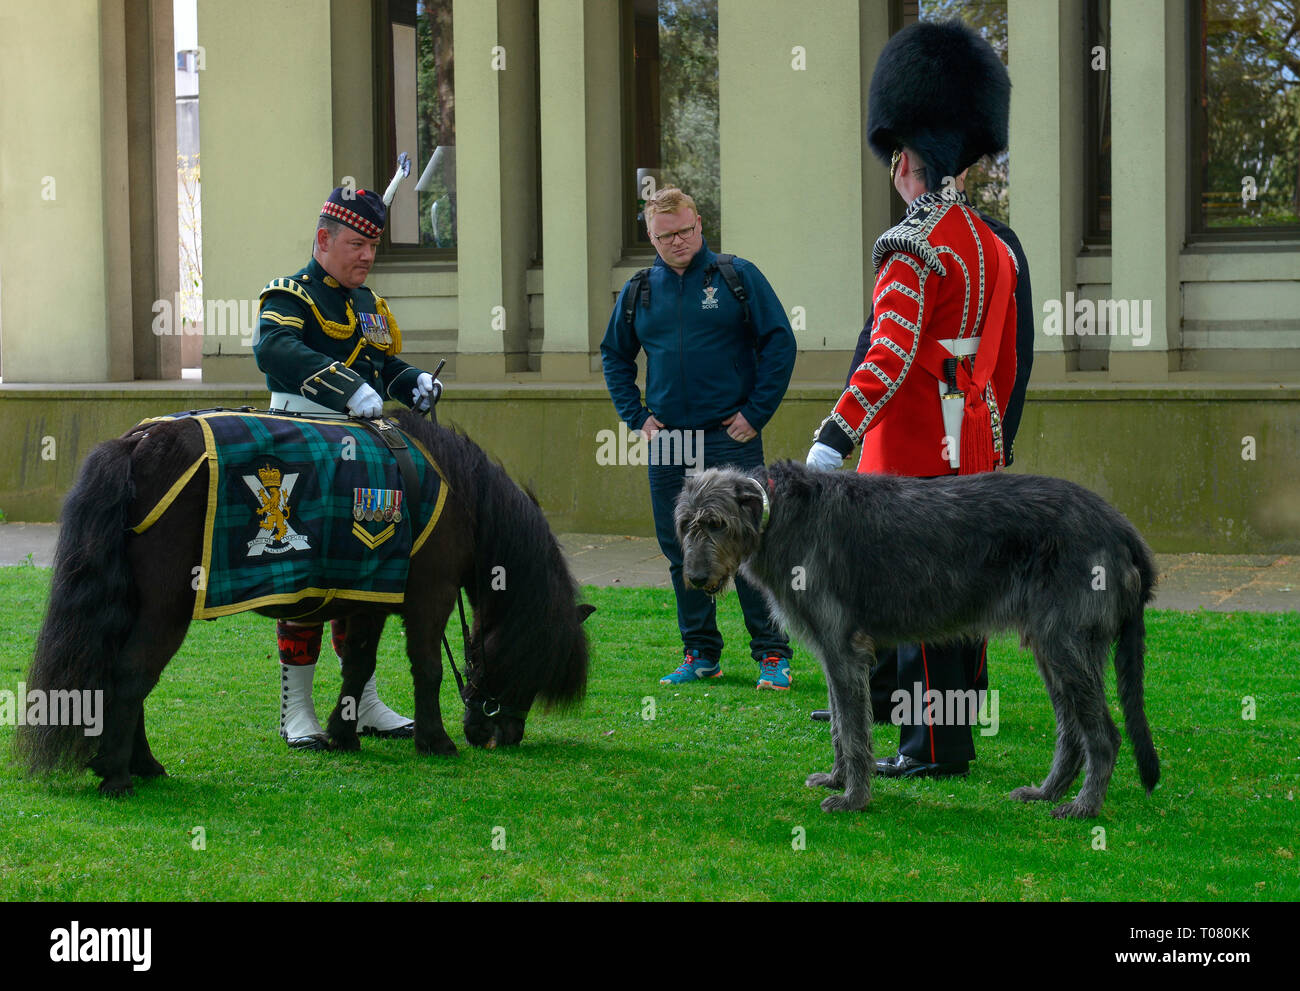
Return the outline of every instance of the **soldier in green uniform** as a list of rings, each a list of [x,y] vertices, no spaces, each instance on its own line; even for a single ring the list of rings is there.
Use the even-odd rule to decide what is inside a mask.
[[[322,208],[310,263],[292,276],[273,280],[262,290],[260,316],[252,351],[272,393],[271,408],[334,416],[379,417],[385,399],[394,399],[418,411],[427,411],[441,393],[442,385],[436,378],[398,358],[402,345],[401,332],[385,300],[364,285],[386,222],[387,208],[378,193],[336,187]],[[328,740],[317,720],[310,692],[321,645],[322,625],[278,621],[277,633],[282,679],[280,734],[292,748],[324,749]],[[413,736],[414,723],[390,709],[379,699],[373,676],[365,687],[357,706],[358,732],[384,736]],[[336,622],[333,631],[334,650],[341,651],[343,630]]]

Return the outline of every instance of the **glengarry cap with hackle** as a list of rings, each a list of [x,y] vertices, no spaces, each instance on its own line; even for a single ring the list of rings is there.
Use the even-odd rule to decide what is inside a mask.
[[[387,209],[380,195],[372,191],[347,187],[337,187],[331,193],[321,210],[321,216],[333,219],[370,238],[378,238],[383,232],[387,218]]]
[[[957,176],[984,155],[1002,151],[1008,144],[1010,76],[994,49],[976,31],[959,20],[920,21],[896,33],[884,47],[874,69],[869,94],[867,140],[874,153],[886,164],[903,145],[915,150],[928,170],[928,188],[935,191],[946,176]]]

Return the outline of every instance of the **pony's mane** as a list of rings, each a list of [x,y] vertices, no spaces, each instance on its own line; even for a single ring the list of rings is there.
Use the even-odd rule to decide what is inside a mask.
[[[492,664],[500,672],[505,704],[527,704],[535,694],[545,702],[562,706],[580,700],[585,691],[589,655],[577,607],[578,586],[535,498],[510,478],[507,473],[462,431],[441,426],[405,409],[395,416],[399,426],[428,449],[450,484],[452,498],[458,497],[472,519],[475,536],[475,573],[467,592],[475,612],[475,627],[492,640]]]

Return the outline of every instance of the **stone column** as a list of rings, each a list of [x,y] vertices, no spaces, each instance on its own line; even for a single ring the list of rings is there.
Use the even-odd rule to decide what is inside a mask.
[[[124,15],[121,0],[90,6],[79,0],[52,0],[48,3],[9,5],[0,42],[0,128],[6,146],[0,165],[0,326],[4,326],[2,372],[5,382],[98,382],[129,379],[132,373],[129,243],[130,229],[127,195]]]
[[[716,227],[705,229],[712,247],[748,258],[761,268],[790,315],[801,351],[795,377],[842,381],[870,302],[869,234],[863,230],[864,120],[860,10],[857,4],[817,0],[794,4],[781,0],[719,0],[719,50],[721,173],[723,224],[720,241]]]
[[[1112,193],[1113,197],[1111,299],[1135,304],[1139,318],[1150,301],[1149,342],[1133,334],[1110,336],[1109,377],[1117,381],[1160,381],[1179,366],[1181,303],[1178,264],[1186,223],[1186,11],[1180,0],[1133,0],[1112,5]]]
[[[621,252],[621,210],[632,194],[619,182],[622,154],[620,135],[620,60],[622,55],[617,5],[589,0],[541,0],[539,32],[543,240],[545,251],[543,378],[581,382],[593,376],[592,365],[612,309],[610,269]]]
[[[520,0],[456,0],[454,7],[457,150],[459,316],[457,378],[461,381],[495,381],[527,367],[527,306],[524,281],[528,258],[519,249],[520,226],[531,218],[518,216],[517,182],[536,184],[534,158],[520,153],[533,145],[521,135],[533,131],[524,105],[531,86],[531,42]]]
[[[203,70],[199,72],[205,321],[203,376],[207,382],[264,382],[252,358],[251,343],[260,289],[273,278],[292,274],[308,262],[321,206],[335,184],[333,173],[330,5],[313,0],[285,0],[270,5],[257,0],[198,0],[198,42],[203,52]]]
[[[1009,70],[1012,83],[1010,137],[1010,225],[1019,238],[1029,262],[1037,330],[1033,381],[1061,380],[1071,368],[1071,354],[1078,341],[1067,334],[1048,336],[1043,333],[1045,307],[1050,301],[1063,307],[1068,293],[1077,289],[1076,264],[1081,239],[1085,161],[1082,148],[1084,107],[1083,72],[1082,0],[1045,4],[1032,0],[1008,0]],[[1062,316],[1063,327],[1072,326],[1073,314]]]

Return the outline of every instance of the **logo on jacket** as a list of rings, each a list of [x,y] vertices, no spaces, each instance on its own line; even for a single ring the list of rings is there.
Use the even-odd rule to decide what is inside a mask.
[[[716,297],[717,291],[717,287],[711,286],[706,286],[703,291],[704,295],[701,304],[701,308],[705,310],[717,309],[719,304]]]
[[[289,500],[300,473],[285,474],[268,464],[257,470],[256,476],[243,474],[242,478],[258,503],[255,512],[260,519],[258,535],[248,543],[248,556],[259,556],[264,553],[280,554],[293,550],[309,550],[310,546],[305,536],[296,532],[289,523],[291,512]]]

